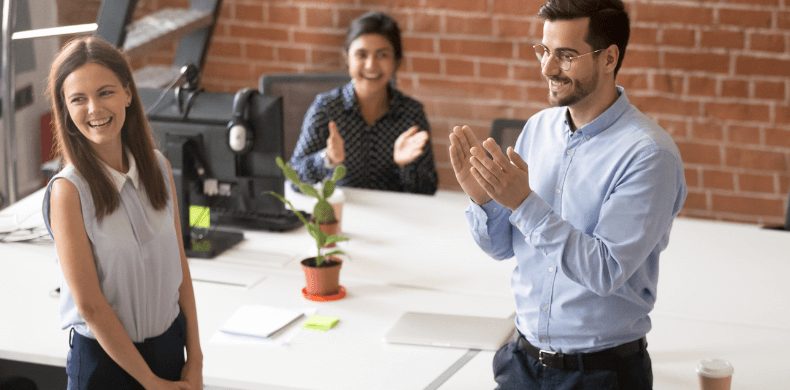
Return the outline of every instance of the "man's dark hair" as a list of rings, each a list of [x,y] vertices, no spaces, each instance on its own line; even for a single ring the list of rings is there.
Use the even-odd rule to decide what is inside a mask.
[[[616,77],[624,58],[630,34],[630,22],[622,0],[548,0],[541,8],[537,16],[549,21],[568,20],[586,17],[590,18],[587,35],[584,40],[591,46],[593,51],[606,48],[613,44],[617,45],[620,53],[614,73]]]

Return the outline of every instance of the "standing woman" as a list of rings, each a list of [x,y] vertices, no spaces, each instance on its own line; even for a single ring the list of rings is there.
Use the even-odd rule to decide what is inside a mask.
[[[336,184],[344,186],[428,194],[436,192],[438,180],[432,151],[429,141],[429,125],[421,103],[403,94],[390,83],[402,60],[403,54],[399,28],[393,19],[382,13],[372,12],[363,15],[351,22],[345,43],[344,54],[352,80],[349,84],[317,96],[305,116],[301,134],[290,162],[302,181],[312,183],[319,182],[331,176],[335,167],[342,163],[347,169],[346,176]]]
[[[70,349],[67,360],[68,389],[202,389],[202,359],[193,286],[182,242],[173,180],[169,162],[156,150],[127,59],[120,51],[97,37],[81,37],[71,41],[55,56],[48,79],[48,92],[54,114],[56,145],[67,166],[48,184],[43,205],[45,221],[55,243],[57,256],[62,271],[60,313],[63,330],[70,326]]]

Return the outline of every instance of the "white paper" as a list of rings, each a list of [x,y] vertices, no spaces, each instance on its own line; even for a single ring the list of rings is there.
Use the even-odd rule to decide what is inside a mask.
[[[258,305],[246,305],[239,308],[226,322],[220,330],[226,333],[266,338],[271,336],[294,321],[303,316],[304,310],[300,309],[280,308]]]
[[[301,330],[301,324],[318,311],[314,308],[307,308],[300,311],[303,317],[291,324],[281,331],[276,333],[272,336],[267,338],[261,337],[247,336],[236,334],[227,333],[220,330],[215,333],[209,341],[210,344],[238,345],[249,346],[277,347],[289,344]]]

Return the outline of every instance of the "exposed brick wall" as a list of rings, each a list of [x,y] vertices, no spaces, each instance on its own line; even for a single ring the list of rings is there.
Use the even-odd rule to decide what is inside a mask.
[[[632,23],[632,38],[617,82],[626,88],[633,103],[671,133],[683,155],[690,194],[682,213],[687,216],[770,224],[783,223],[790,178],[790,0],[708,0],[670,1],[626,0]],[[531,47],[542,36],[542,22],[534,17],[543,0],[225,0],[202,82],[208,90],[233,91],[243,87],[256,87],[259,74],[274,72],[324,72],[344,70],[341,53],[345,30],[350,20],[371,9],[387,12],[398,20],[403,31],[405,58],[397,77],[399,87],[425,104],[432,128],[434,149],[440,173],[440,189],[458,189],[448,160],[448,134],[453,125],[470,124],[481,138],[487,135],[492,119],[500,117],[526,118],[547,106],[547,89]],[[172,46],[135,61],[135,65],[172,62]],[[142,6],[149,9],[186,5],[185,0],[150,0]]]

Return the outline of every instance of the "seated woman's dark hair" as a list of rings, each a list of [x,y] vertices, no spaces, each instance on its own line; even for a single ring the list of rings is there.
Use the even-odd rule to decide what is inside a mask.
[[[347,53],[353,41],[362,35],[369,34],[377,34],[382,36],[387,39],[394,49],[394,54],[396,65],[400,65],[403,55],[400,32],[397,22],[389,16],[383,13],[377,12],[369,12],[355,19],[351,22],[347,33],[344,50]]]

